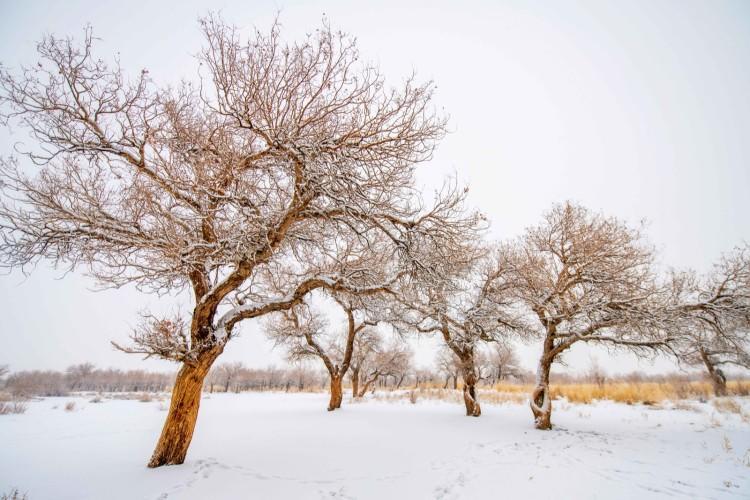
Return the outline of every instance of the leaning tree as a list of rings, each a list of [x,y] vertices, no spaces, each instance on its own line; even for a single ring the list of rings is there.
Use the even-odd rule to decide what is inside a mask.
[[[87,28],[83,42],[47,36],[37,46],[40,61],[15,71],[0,67],[0,113],[3,123],[27,130],[33,142],[0,162],[0,260],[5,266],[27,268],[43,258],[70,269],[83,268],[105,288],[131,284],[146,292],[190,291],[193,309],[188,317],[145,318],[124,350],[180,362],[166,421],[149,466],[183,463],[196,423],[203,380],[240,322],[294,306],[314,289],[363,292],[376,285],[367,270],[351,267],[337,255],[339,237],[346,233],[363,245],[376,236],[384,238],[405,267],[421,267],[412,257],[412,248],[432,245],[449,254],[462,242],[461,231],[476,221],[460,215],[463,193],[452,186],[440,193],[434,206],[426,208],[414,186],[414,166],[428,159],[445,130],[445,119],[431,108],[433,84],[417,84],[412,77],[394,89],[386,87],[377,67],[361,62],[353,39],[324,26],[298,43],[282,43],[278,24],[267,33],[257,31],[247,36],[213,15],[200,21],[206,46],[197,57],[202,68],[199,85],[156,86],[146,70],[130,77],[118,66],[94,55],[92,30]]]
[[[734,366],[750,370],[750,246],[744,245],[723,256],[708,274],[701,276],[692,271],[673,273],[672,280],[676,309],[680,318],[676,351],[679,360],[691,365],[703,365],[713,385],[715,394],[719,396],[726,395],[726,377],[721,367]]]
[[[652,250],[644,243],[639,231],[614,218],[591,212],[582,206],[567,202],[554,206],[544,217],[542,223],[528,229],[519,240],[504,246],[502,259],[508,271],[504,276],[508,281],[505,291],[510,292],[527,319],[521,330],[526,338],[541,339],[543,347],[538,366],[536,385],[529,400],[537,429],[550,429],[552,408],[549,383],[551,367],[560,356],[577,342],[594,343],[629,349],[637,353],[645,353],[667,346],[669,320],[664,312],[668,296],[658,284],[652,270]]]

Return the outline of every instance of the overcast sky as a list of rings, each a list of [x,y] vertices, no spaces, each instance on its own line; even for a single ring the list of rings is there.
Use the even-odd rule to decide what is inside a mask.
[[[433,161],[420,169],[419,181],[428,191],[451,173],[470,186],[470,202],[490,217],[492,238],[515,237],[555,202],[569,199],[633,222],[647,218],[649,239],[657,247],[661,265],[706,270],[719,254],[750,237],[750,2],[689,0],[603,1],[372,2],[254,1],[219,2],[49,1],[21,2],[0,0],[0,61],[9,66],[35,62],[34,43],[44,33],[79,36],[87,22],[101,39],[96,52],[106,59],[118,52],[124,66],[134,72],[146,67],[155,79],[164,84],[197,76],[196,54],[202,43],[195,21],[212,7],[238,27],[267,29],[279,10],[285,37],[295,39],[316,28],[324,15],[332,26],[357,36],[362,57],[377,62],[389,81],[397,83],[412,71],[437,83],[436,103],[450,115],[451,133],[442,143]],[[16,370],[36,368],[62,369],[71,364],[88,360],[102,367],[173,369],[174,365],[116,352],[110,346],[110,339],[124,343],[140,309],[189,311],[188,298],[145,296],[131,289],[92,293],[93,281],[40,266],[29,278],[17,273],[0,277],[0,362]],[[273,351],[256,324],[247,324],[220,359],[260,366],[281,362],[283,353]],[[567,359],[586,366],[593,355],[611,371],[672,369],[668,361],[640,364],[627,355],[612,359],[577,345]],[[14,142],[27,139],[20,131],[12,134],[0,130],[0,154],[8,154]],[[423,340],[416,344],[418,363],[425,364],[433,358],[433,341]],[[523,362],[531,369],[538,346],[523,346]]]

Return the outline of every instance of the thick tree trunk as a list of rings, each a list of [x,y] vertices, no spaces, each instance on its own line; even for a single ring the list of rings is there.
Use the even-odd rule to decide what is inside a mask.
[[[707,353],[701,348],[701,357],[706,367],[713,386],[714,392],[716,396],[727,396],[726,378],[722,371],[716,367]]]
[[[540,361],[537,372],[536,385],[530,400],[530,406],[535,419],[535,428],[542,430],[546,430],[551,429],[551,415],[552,409],[549,386],[549,378],[552,361],[545,353]]]
[[[204,380],[214,361],[221,351],[217,350],[210,350],[200,355],[196,363],[184,363],[177,375],[172,391],[170,407],[161,435],[148,465],[152,468],[164,465],[176,465],[184,462],[193,434],[197,419]]]
[[[328,409],[328,411],[332,411],[340,408],[342,402],[343,396],[342,383],[342,379],[340,375],[331,376],[330,385],[330,399]]]
[[[472,365],[472,367],[468,367],[463,370],[463,380],[464,378],[463,394],[466,410],[466,416],[480,417],[481,413],[481,409],[478,399],[478,394],[476,389],[477,377],[475,372]]]
[[[358,392],[359,388],[359,367],[355,367],[352,371],[351,382],[352,380],[352,396],[355,398],[359,398],[360,396]]]

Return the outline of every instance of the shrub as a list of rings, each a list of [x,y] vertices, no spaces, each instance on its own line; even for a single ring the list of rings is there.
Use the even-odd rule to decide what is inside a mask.
[[[76,407],[76,403],[74,401],[70,401],[66,403],[64,407],[65,411],[70,412],[74,411]]]
[[[0,402],[0,415],[15,414],[22,414],[26,412],[27,407],[25,403],[18,401],[12,401],[10,402]]]
[[[19,490],[14,488],[9,492],[1,495],[0,500],[27,500],[27,495],[19,492]]]

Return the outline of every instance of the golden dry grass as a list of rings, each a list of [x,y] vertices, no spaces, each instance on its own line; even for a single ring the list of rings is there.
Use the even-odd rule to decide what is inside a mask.
[[[644,382],[640,383],[626,382],[614,382],[601,385],[581,383],[561,384],[552,384],[551,391],[553,399],[564,399],[571,403],[581,403],[588,404],[596,400],[607,400],[629,404],[639,403],[653,405],[666,401],[677,401],[691,399],[709,400],[713,395],[712,385],[707,382]],[[425,386],[413,391],[400,391],[378,390],[374,396],[376,400],[397,401],[415,397],[419,399],[447,401],[457,403],[463,403],[461,390],[444,389],[440,387]],[[480,402],[492,404],[511,403],[525,403],[534,388],[531,384],[500,383],[480,390]],[[750,381],[730,381],[727,385],[728,394],[744,396],[750,394]],[[714,403],[718,410],[732,411],[725,399],[715,399]]]

